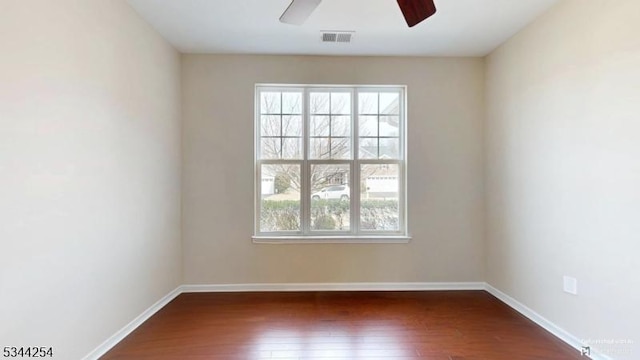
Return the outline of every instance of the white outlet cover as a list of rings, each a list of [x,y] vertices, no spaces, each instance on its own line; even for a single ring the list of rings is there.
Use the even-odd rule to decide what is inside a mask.
[[[577,295],[577,279],[573,277],[568,276],[564,276],[563,279],[563,287],[564,291],[570,294]]]

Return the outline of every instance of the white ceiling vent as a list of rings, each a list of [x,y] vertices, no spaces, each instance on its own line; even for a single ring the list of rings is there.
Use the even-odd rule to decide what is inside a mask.
[[[321,35],[322,42],[341,43],[349,43],[352,41],[352,37],[354,33],[353,31],[321,31],[322,37]]]

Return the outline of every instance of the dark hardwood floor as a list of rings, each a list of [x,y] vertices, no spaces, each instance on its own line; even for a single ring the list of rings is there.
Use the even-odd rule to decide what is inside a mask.
[[[585,359],[576,351],[484,291],[444,291],[440,292],[313,292],[291,293],[193,293],[180,295],[136,330],[104,356],[102,360],[121,359],[349,359],[415,359],[460,360],[466,359],[509,360],[521,360]]]

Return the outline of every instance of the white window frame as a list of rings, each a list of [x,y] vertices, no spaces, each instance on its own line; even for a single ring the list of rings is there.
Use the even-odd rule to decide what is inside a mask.
[[[407,87],[394,85],[371,86],[367,85],[307,85],[255,84],[254,125],[254,234],[252,238],[254,243],[408,243],[411,238],[408,232],[407,209],[407,148],[406,144],[407,136]],[[260,101],[262,92],[288,92],[302,92],[303,101],[302,110],[303,158],[299,160],[270,159],[262,161],[260,151],[261,130],[260,125]],[[343,160],[321,160],[309,159],[310,125],[309,101],[311,92],[348,92],[351,96],[351,158]],[[399,106],[399,159],[359,159],[358,92],[396,92],[400,93]],[[302,187],[300,194],[300,231],[260,232],[260,223],[262,188],[261,167],[270,164],[296,164],[300,166]],[[350,226],[348,232],[311,230],[311,182],[310,175],[311,165],[344,164],[349,165],[350,211]],[[375,164],[393,164],[398,166],[399,198],[399,227],[398,231],[360,230],[360,166]]]

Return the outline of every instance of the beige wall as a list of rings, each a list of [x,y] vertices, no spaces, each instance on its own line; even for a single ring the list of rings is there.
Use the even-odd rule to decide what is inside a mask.
[[[184,140],[183,186],[183,243],[185,284],[261,283],[479,281],[484,280],[482,151],[483,84],[483,60],[451,58],[368,58],[325,57],[182,55]],[[373,245],[369,244],[259,245],[251,243],[253,224],[253,157],[254,87],[256,83],[346,84],[408,84],[409,224],[413,240],[408,244]]]
[[[640,2],[636,0],[566,0],[487,57],[487,102],[488,114],[485,132],[487,141],[487,278],[489,282],[579,338],[595,340],[631,340],[640,344],[640,328],[638,306],[640,302],[640,274],[637,257],[640,252],[640,29]],[[618,359],[637,359],[640,354],[638,345],[596,345],[601,351]],[[575,276],[578,281],[578,296],[562,292],[562,275]]]
[[[53,346],[56,359],[80,359],[181,282],[180,215],[180,56],[121,0],[0,0],[0,255],[0,346]]]

